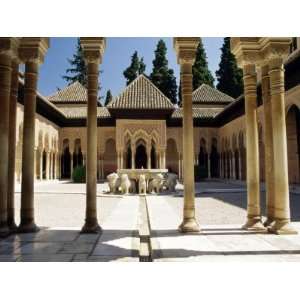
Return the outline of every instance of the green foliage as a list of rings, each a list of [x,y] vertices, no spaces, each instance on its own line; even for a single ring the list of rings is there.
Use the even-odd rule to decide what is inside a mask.
[[[206,84],[212,87],[214,87],[214,79],[209,69],[208,68],[207,58],[206,53],[201,40],[200,41],[197,48],[196,53],[195,61],[193,67],[193,90],[196,90],[202,84]]]
[[[155,57],[153,61],[153,67],[152,72],[150,75],[150,79],[157,88],[175,104],[177,101],[177,86],[176,79],[173,69],[168,69],[168,61],[166,58],[167,48],[165,43],[163,40],[159,40],[155,52]]]
[[[126,82],[127,86],[128,85],[139,76],[139,75],[144,73],[146,68],[146,66],[143,60],[143,58],[139,59],[137,50],[135,51],[132,56],[131,59],[131,63],[129,67],[123,72],[123,74],[127,81]]]
[[[80,43],[80,39],[78,37],[77,42],[76,51],[75,55],[74,53],[72,59],[68,59],[68,63],[72,66],[66,70],[66,75],[65,75],[61,77],[66,80],[68,84],[71,84],[77,81],[81,83],[82,85],[86,87],[87,85],[87,69],[84,61],[83,56],[82,48]]]
[[[78,166],[74,168],[73,173],[73,177],[72,175],[73,179],[72,177],[74,183],[82,183],[86,182],[86,167],[84,166]]]
[[[216,76],[218,80],[217,89],[235,98],[239,97],[243,92],[243,78],[242,69],[238,68],[237,63],[235,57],[231,52],[230,47],[230,38],[225,36],[223,45],[221,49],[221,60],[219,66],[219,70],[216,71]]]
[[[104,105],[107,106],[110,101],[111,101],[113,97],[111,92],[110,89],[109,89],[106,94],[105,102]]]

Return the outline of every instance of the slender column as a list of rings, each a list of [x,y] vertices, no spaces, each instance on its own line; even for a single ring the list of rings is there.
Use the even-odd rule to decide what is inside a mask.
[[[49,177],[50,173],[50,152],[47,151],[46,154],[46,177],[45,175],[47,181],[48,179],[49,181],[50,175]]]
[[[73,158],[74,154],[72,150],[70,153],[70,178],[72,181],[73,177],[73,165],[74,163]]]
[[[10,103],[9,112],[9,142],[8,149],[9,147],[8,156],[8,180],[7,203],[7,208],[8,218],[7,222],[10,230],[14,233],[17,229],[15,221],[15,203],[14,199],[15,191],[15,171],[16,149],[16,125],[17,103],[18,91],[19,69],[19,64],[17,60],[13,60],[12,64],[11,85]]]
[[[134,146],[133,145],[131,146],[132,152],[132,169],[135,169],[135,152],[136,150]]]
[[[180,159],[181,154],[179,152],[178,159],[178,178],[181,179],[181,157]]]
[[[246,126],[246,144],[247,150],[246,154],[247,158],[247,221],[243,227],[244,229],[253,230],[261,230],[264,228],[261,222],[260,197],[259,167],[259,155],[258,138],[257,115],[257,96],[256,87],[257,83],[255,65],[251,64],[244,66],[243,71],[245,102]]]
[[[234,150],[231,157],[232,161],[232,179],[236,180],[234,179],[236,179],[236,174],[235,161],[235,157]]]
[[[273,144],[273,152],[274,158],[273,162],[274,172],[274,197],[274,202],[275,206],[274,215],[275,223],[271,226],[270,231],[280,234],[290,234],[297,233],[290,224],[289,188],[288,183],[288,171],[287,148],[286,123],[285,114],[285,102],[284,95],[285,91],[284,86],[284,75],[283,60],[280,58],[275,58],[269,61],[270,70],[269,71],[271,92],[272,122]]]
[[[263,225],[267,227],[273,223],[274,219],[274,189],[275,185],[274,178],[274,168],[273,164],[274,160],[273,147],[272,124],[272,113],[270,91],[270,86],[269,69],[268,65],[264,65],[261,69],[262,79],[261,83],[262,87],[262,92],[264,115],[264,132],[265,148],[264,146],[265,154],[265,175],[266,197],[267,219]]]
[[[39,175],[39,179],[42,180],[43,178],[43,149],[40,149],[39,153],[40,155],[40,163],[39,167],[40,167]]]
[[[120,161],[120,165],[121,169],[124,169],[124,152],[122,149],[121,154]]]
[[[163,149],[162,154],[162,169],[165,169],[166,167],[166,151],[167,150]]]
[[[7,53],[0,53],[0,109],[1,113],[0,122],[0,182],[0,237],[5,236],[9,234],[7,207],[7,193],[8,189],[7,185],[8,183],[7,179],[8,173],[8,154],[9,146],[8,148],[9,140],[9,105],[10,99],[11,77],[11,56]]]
[[[242,165],[241,154],[241,150],[238,151],[239,166],[239,180],[242,180]]]
[[[194,195],[195,191],[194,184],[194,167],[193,154],[194,150],[193,129],[192,106],[192,63],[185,63],[181,65],[181,81],[182,87],[183,109],[183,161],[184,167],[183,171],[184,177],[184,212],[183,221],[179,228],[183,232],[190,232],[199,231],[199,227],[196,220],[195,215],[195,202]]]
[[[87,127],[87,151],[86,182],[86,216],[85,223],[82,229],[82,233],[97,233],[101,231],[101,228],[98,223],[97,214],[97,193],[97,163],[96,165],[97,157],[97,105],[98,83],[98,62],[94,61],[88,61],[87,65],[88,75],[88,104]]]
[[[147,153],[147,169],[151,169],[151,147],[150,150],[148,146]]]
[[[35,123],[36,101],[36,93],[38,73],[38,61],[34,60],[35,61],[27,61],[25,65],[25,75],[24,98],[24,121],[23,138],[22,161],[22,172],[21,195],[21,222],[19,226],[19,232],[35,232],[39,230],[34,221],[34,157]]]

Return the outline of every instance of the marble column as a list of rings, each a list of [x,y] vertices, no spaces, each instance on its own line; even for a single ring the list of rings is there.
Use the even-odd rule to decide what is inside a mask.
[[[256,88],[257,84],[257,78],[255,64],[249,64],[243,67],[244,92],[245,98],[245,108],[246,130],[246,145],[247,153],[246,151],[247,167],[247,221],[243,227],[244,229],[251,230],[262,230],[264,227],[261,221],[260,196],[259,166],[259,156],[258,137],[257,114],[257,92]]]
[[[9,234],[7,205],[8,179],[8,167],[9,135],[9,108],[10,100],[11,78],[11,64],[12,62],[11,53],[4,51],[0,47],[0,109],[1,113],[0,122],[0,164],[0,238]],[[0,42],[3,42],[1,37]]]
[[[269,70],[271,94],[272,125],[273,147],[273,153],[274,157],[273,161],[274,177],[273,179],[276,184],[274,184],[274,217],[275,221],[270,228],[270,231],[279,234],[293,234],[297,232],[290,224],[290,206],[289,194],[288,171],[287,146],[286,126],[285,107],[284,69],[283,64],[283,59],[279,57],[278,58],[274,58],[269,61]]]
[[[132,156],[132,162],[131,160],[132,169],[135,169],[135,152],[136,150],[134,146],[132,145],[131,144]]]
[[[24,106],[24,122],[23,137],[22,160],[22,172],[21,195],[21,221],[19,227],[19,232],[35,232],[39,230],[34,220],[34,158],[35,136],[35,122],[36,100],[38,73],[39,64],[43,61],[44,56],[49,46],[49,38],[22,38],[20,43],[19,54],[21,60],[25,63]]]
[[[45,179],[48,180],[49,180],[50,176],[50,152],[47,151],[46,154],[46,172],[45,172],[46,174]]]
[[[10,231],[15,232],[17,228],[15,221],[15,203],[14,199],[15,191],[15,172],[16,150],[16,127],[17,105],[18,90],[19,72],[19,63],[17,59],[12,61],[11,88],[10,100],[9,115],[9,142],[8,146],[9,150],[8,155],[8,180],[7,203],[7,209],[8,217],[7,221]]]
[[[262,94],[263,103],[264,123],[264,134],[265,148],[264,146],[265,154],[265,177],[266,197],[267,219],[263,225],[267,227],[273,223],[274,219],[274,189],[275,185],[274,178],[274,168],[273,164],[274,162],[273,147],[272,124],[272,113],[270,91],[270,86],[269,69],[268,65],[264,65],[261,69],[261,73],[262,79],[261,78]]]
[[[82,233],[97,233],[101,232],[101,228],[98,223],[97,214],[97,140],[97,109],[98,87],[99,64],[101,60],[103,51],[104,51],[105,42],[103,38],[81,38],[81,45],[83,50],[83,54],[87,68],[88,82],[87,88],[88,90],[87,126],[87,154],[86,177],[86,214],[85,223],[82,229]]]
[[[211,166],[210,159],[210,155],[208,154],[207,162],[208,164],[208,177],[210,180],[211,176]]]
[[[39,153],[40,157],[39,155],[40,160],[40,164],[39,165],[40,169],[39,174],[39,179],[42,180],[43,180],[43,149],[40,148]]]
[[[238,153],[239,167],[239,180],[242,180],[242,163],[241,154],[241,150],[239,150]]]
[[[178,229],[182,232],[199,232],[199,226],[195,217],[195,201],[194,196],[195,192],[194,179],[194,145],[192,103],[192,83],[193,77],[192,72],[192,68],[195,58],[196,49],[199,43],[199,38],[174,38],[174,44],[177,54],[178,62],[180,65],[183,112],[183,161],[184,167],[183,171],[184,177],[184,203],[183,220]]]
[[[147,169],[151,169],[151,148],[147,147]]]

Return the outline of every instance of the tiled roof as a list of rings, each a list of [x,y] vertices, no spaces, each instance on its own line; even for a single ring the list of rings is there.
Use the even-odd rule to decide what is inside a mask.
[[[213,118],[224,109],[222,108],[195,108],[194,106],[193,111],[193,117],[194,119],[201,118],[205,119],[209,118]],[[181,119],[183,116],[183,109],[181,108],[179,108],[175,110],[171,116],[172,119]]]
[[[113,99],[107,106],[107,108],[112,109],[167,109],[174,109],[174,105],[150,80],[143,75],[139,75],[133,82],[129,84],[121,94]]]
[[[59,110],[63,112],[66,116],[67,118],[78,119],[83,119],[87,118],[87,107],[60,107]],[[110,114],[106,108],[104,107],[97,107],[97,118],[110,118]]]
[[[58,91],[54,94],[47,97],[48,100],[53,103],[78,102],[87,102],[87,90],[82,84],[77,81],[76,81],[63,89]]]
[[[228,95],[221,92],[214,88],[213,88],[206,84],[202,84],[201,86],[194,91],[192,96],[193,102],[193,104],[214,103],[230,103],[234,101],[235,99]]]

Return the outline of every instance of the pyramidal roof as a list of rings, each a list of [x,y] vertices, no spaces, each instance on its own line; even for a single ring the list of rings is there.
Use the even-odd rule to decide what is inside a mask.
[[[87,90],[82,84],[77,81],[60,90],[59,90],[55,93],[54,94],[47,97],[48,100],[53,103],[66,103],[64,102],[71,103],[78,103],[87,102]]]
[[[223,93],[216,89],[206,84],[202,84],[201,86],[194,91],[192,96],[193,102],[193,104],[204,104],[211,103],[215,104],[216,103],[223,104],[227,104],[233,102],[235,99],[228,95]]]
[[[107,106],[107,108],[112,109],[149,109],[153,110],[162,109],[174,109],[174,106],[170,100],[144,75],[139,75],[136,79],[129,84],[121,94],[113,99]]]

